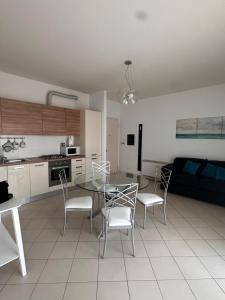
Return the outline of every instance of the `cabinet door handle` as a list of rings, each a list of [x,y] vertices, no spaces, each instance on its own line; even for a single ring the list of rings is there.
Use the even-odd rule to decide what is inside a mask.
[[[23,166],[15,166],[14,169],[23,169],[25,167]]]
[[[77,159],[76,162],[81,162],[82,160],[81,159]]]
[[[92,154],[92,156],[97,156],[97,154]]]
[[[37,165],[33,165],[36,167],[44,166],[44,164],[35,164]]]
[[[82,166],[76,166],[76,168],[82,168]]]

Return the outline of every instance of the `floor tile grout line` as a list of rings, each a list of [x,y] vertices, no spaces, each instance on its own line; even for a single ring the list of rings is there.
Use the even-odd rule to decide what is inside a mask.
[[[160,288],[156,274],[154,269],[152,265],[152,263],[149,256],[148,257],[148,259],[154,275],[155,280],[156,280],[159,291],[162,298],[163,300],[164,298],[162,292]],[[145,250],[147,254],[148,255],[148,254],[145,243],[143,242],[145,249]]]
[[[99,279],[98,281],[99,275],[99,271],[100,265],[99,267],[100,259],[100,254],[101,256],[100,251],[100,239],[98,240],[99,246],[98,261],[98,265],[97,276],[96,281],[97,279],[96,294],[96,300],[97,300],[98,296],[99,284]]]
[[[185,280],[188,285],[189,287],[189,285],[182,271],[174,258],[167,244],[165,243],[167,242],[164,242],[168,250],[171,255],[172,258],[174,262],[177,266],[179,270],[183,277],[184,278],[180,280]],[[160,290],[161,294],[164,300],[164,298],[162,292],[162,291],[158,282],[158,280],[155,274],[154,274],[158,284],[158,286]],[[195,299],[197,299],[193,293],[192,289],[191,291]],[[150,263],[151,263],[151,259],[149,258]],[[152,266],[153,271],[154,273],[154,270]],[[161,234],[159,231],[160,235],[161,235]]]
[[[67,280],[65,285],[65,289],[62,297],[62,300],[64,299],[65,295],[69,280],[72,268],[76,253],[79,241],[80,233],[81,235],[81,231],[80,229],[78,240],[76,244],[75,250],[74,252],[74,256],[72,260],[72,261],[68,275]]]
[[[129,290],[128,277],[127,270],[126,266],[124,253],[124,249],[122,241],[121,242],[122,246],[123,258],[123,262],[125,270],[126,277],[126,281],[128,293],[129,300],[131,300],[130,289]]]

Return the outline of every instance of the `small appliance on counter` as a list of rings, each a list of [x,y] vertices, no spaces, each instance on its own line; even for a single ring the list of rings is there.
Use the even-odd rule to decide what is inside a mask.
[[[66,146],[66,144],[65,143],[61,143],[60,146],[60,154],[62,155],[69,156],[80,155],[80,146]]]
[[[1,181],[0,184],[0,195],[1,195],[0,199],[0,203],[2,203],[6,201],[7,201],[13,197],[13,195],[9,193],[8,192],[8,186],[9,186],[7,182],[5,181]]]

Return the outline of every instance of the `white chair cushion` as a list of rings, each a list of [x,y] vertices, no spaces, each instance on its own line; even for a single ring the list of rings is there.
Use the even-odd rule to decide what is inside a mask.
[[[85,197],[76,197],[66,200],[66,204],[65,202],[66,209],[91,209],[92,207],[92,197],[88,196],[83,196]]]
[[[116,226],[120,227],[127,226],[131,226],[131,208],[129,207],[115,207],[113,208],[107,208],[109,209],[102,208],[102,213],[104,216],[108,221],[110,227],[116,227]]]
[[[164,199],[158,195],[157,194],[149,193],[138,193],[137,198],[139,201],[145,205],[153,205],[155,204],[164,202]]]

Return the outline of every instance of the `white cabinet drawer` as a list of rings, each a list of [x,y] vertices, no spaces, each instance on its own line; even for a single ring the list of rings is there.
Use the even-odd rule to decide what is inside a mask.
[[[80,176],[85,174],[86,172],[86,167],[84,166],[77,166],[73,168],[72,166],[72,185],[75,185],[76,183],[76,178]]]
[[[72,168],[72,173],[83,173],[81,174],[85,173],[85,168],[86,170],[85,165],[73,165]]]
[[[0,167],[0,182],[3,181],[7,181],[7,167]]]
[[[71,165],[74,166],[81,165],[85,165],[85,158],[81,158],[77,159],[72,159],[71,161]]]

